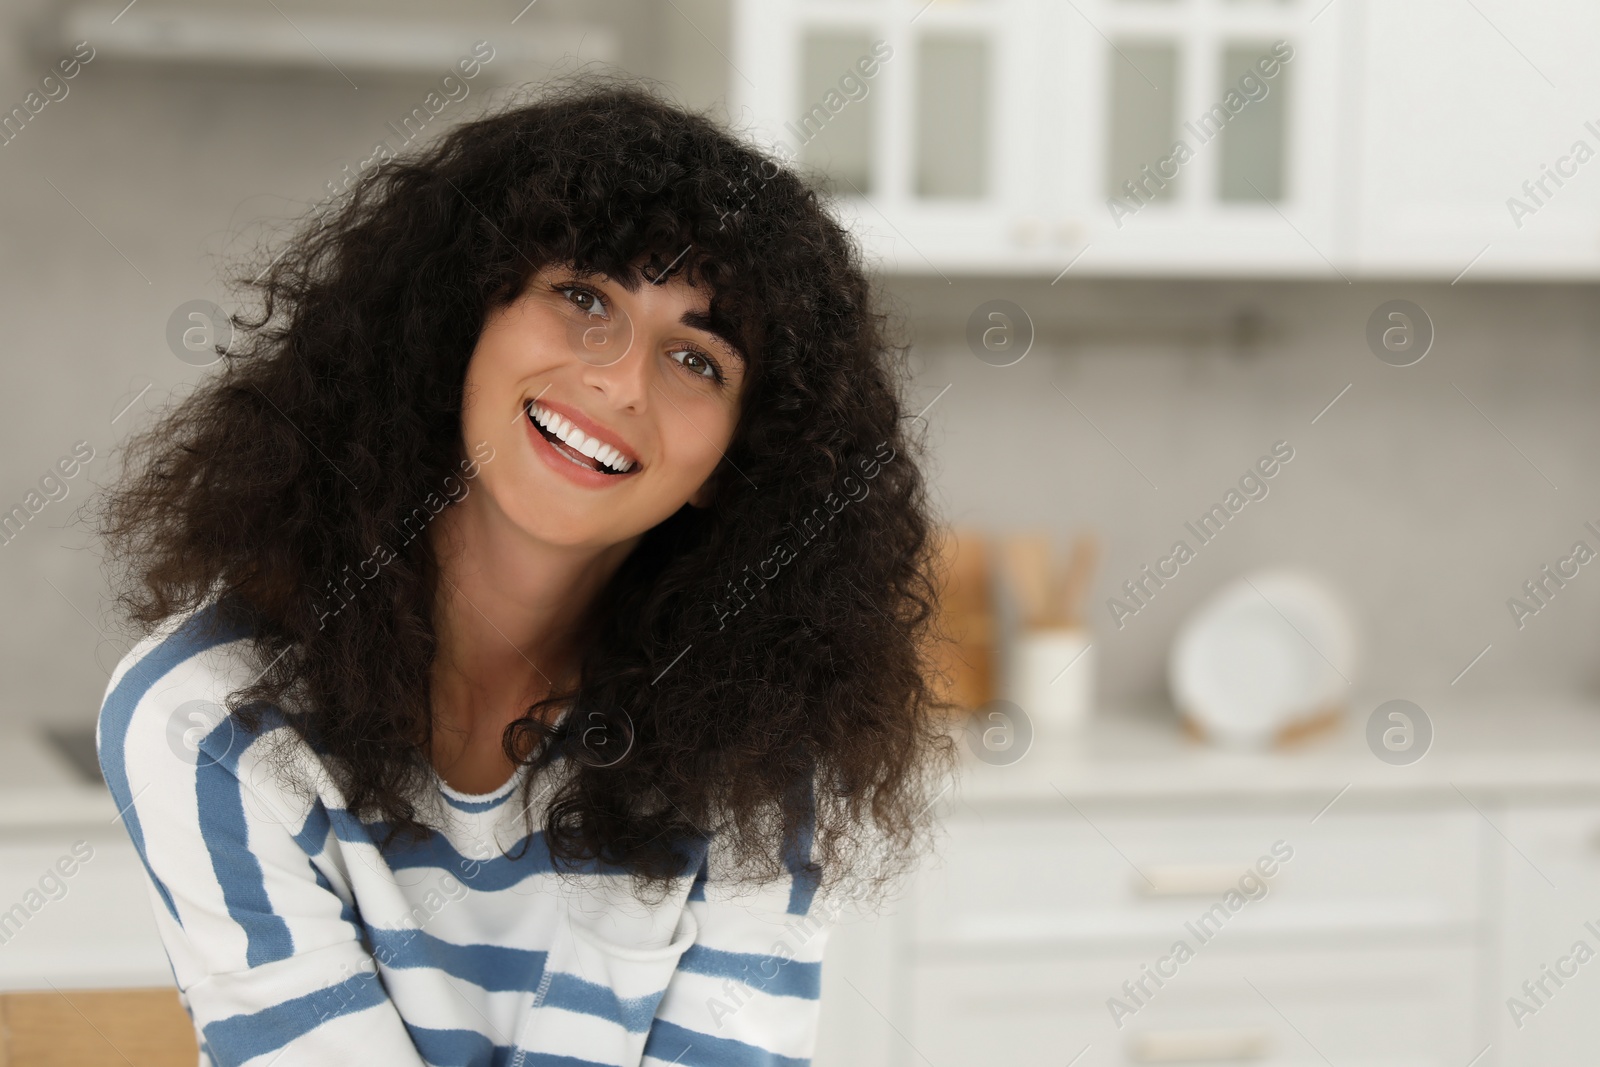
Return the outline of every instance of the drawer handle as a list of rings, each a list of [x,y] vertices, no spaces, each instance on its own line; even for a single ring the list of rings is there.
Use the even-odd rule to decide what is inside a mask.
[[[1260,1059],[1266,1055],[1268,1048],[1268,1035],[1265,1030],[1254,1028],[1239,1028],[1198,1031],[1174,1031],[1139,1035],[1130,1041],[1130,1058],[1139,1063],[1199,1062]]]
[[[1248,868],[1247,864],[1226,865],[1216,864],[1176,864],[1147,867],[1144,872],[1144,879],[1134,879],[1135,888],[1147,896],[1158,897],[1183,896],[1219,896],[1230,890],[1237,890],[1240,877]]]

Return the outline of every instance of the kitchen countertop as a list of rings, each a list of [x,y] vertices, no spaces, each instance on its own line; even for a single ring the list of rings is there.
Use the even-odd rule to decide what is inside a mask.
[[[940,802],[954,819],[1008,811],[1028,818],[1070,812],[1069,802],[1093,813],[1101,802],[1160,812],[1203,810],[1205,805],[1302,808],[1310,818],[1331,807],[1338,813],[1371,805],[1471,803],[1489,812],[1500,799],[1559,797],[1600,801],[1600,699],[1535,695],[1467,701],[1454,694],[1431,699],[1412,697],[1432,717],[1436,737],[1424,758],[1408,766],[1385,765],[1366,748],[1363,733],[1366,716],[1380,701],[1358,701],[1339,727],[1280,752],[1233,752],[1189,740],[1170,708],[1154,705],[1103,708],[1076,738],[1040,737],[1012,766],[987,766],[973,757],[961,733],[957,737],[963,757],[960,778]],[[102,783],[89,781],[61,749],[37,729],[0,726],[0,840],[7,848],[0,908],[19,900],[76,838],[94,842],[95,859],[76,875],[71,894],[39,911],[0,956],[0,989],[167,986],[172,975],[149,908],[140,902],[146,890],[141,866],[122,829],[114,803]]]
[[[962,754],[959,780],[946,804],[982,807],[1041,802],[1145,801],[1279,798],[1321,806],[1348,789],[1340,803],[1357,803],[1376,794],[1389,799],[1446,796],[1460,804],[1459,791],[1477,801],[1512,795],[1549,798],[1564,794],[1600,796],[1600,699],[1589,695],[1529,694],[1466,698],[1454,693],[1406,697],[1426,711],[1435,730],[1431,746],[1421,759],[1408,765],[1387,764],[1369,751],[1364,736],[1367,716],[1388,697],[1354,701],[1336,726],[1280,749],[1265,751],[1226,750],[1188,738],[1169,704],[1124,705],[1097,709],[1084,730],[1075,736],[1038,736],[1022,758],[1008,765],[990,765],[975,758],[964,731],[955,734]]]
[[[1383,699],[1356,701],[1337,726],[1284,748],[1260,752],[1227,750],[1195,741],[1184,734],[1170,706],[1154,703],[1099,707],[1081,733],[1070,736],[1039,735],[1021,759],[1007,765],[987,765],[973,756],[963,732],[955,734],[962,757],[959,778],[946,802],[982,807],[1044,801],[1183,801],[1273,797],[1324,804],[1349,787],[1341,804],[1372,795],[1456,796],[1456,790],[1477,797],[1600,794],[1600,697],[1538,693],[1465,698],[1457,694],[1409,697],[1429,714],[1435,734],[1429,751],[1414,764],[1395,766],[1379,760],[1365,745],[1364,719]],[[87,782],[57,748],[35,729],[0,727],[0,831],[112,824],[119,814],[103,784]]]
[[[0,727],[0,832],[19,829],[112,824],[119,814],[107,789],[99,782],[89,783],[64,754],[39,730],[16,726]]]

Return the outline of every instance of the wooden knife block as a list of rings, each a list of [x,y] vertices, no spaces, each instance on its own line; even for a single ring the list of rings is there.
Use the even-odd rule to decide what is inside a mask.
[[[991,552],[982,533],[971,529],[945,529],[940,533],[939,564],[942,585],[937,626],[943,639],[936,644],[930,656],[936,674],[933,680],[937,700],[954,706],[955,712],[972,712],[995,698],[997,628],[993,610]]]

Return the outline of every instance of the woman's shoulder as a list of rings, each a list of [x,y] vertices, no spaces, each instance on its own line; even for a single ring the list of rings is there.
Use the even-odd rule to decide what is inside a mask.
[[[168,617],[130,647],[117,663],[107,683],[99,715],[100,728],[126,728],[136,716],[145,719],[157,704],[172,708],[189,700],[209,700],[221,704],[233,690],[246,686],[253,680],[247,672],[253,655],[250,630],[225,615],[216,601],[209,601],[190,610]]]
[[[262,673],[251,630],[214,599],[169,618],[133,644],[116,665],[106,687],[98,715],[96,737],[100,763],[108,786],[121,804],[130,801],[136,778],[151,784],[169,775],[182,779],[199,767],[217,765],[236,773],[241,755],[261,736],[285,722],[280,710],[264,706],[252,734],[227,706],[230,695],[253,684]]]
[[[222,604],[212,598],[192,608],[167,617],[143,637],[134,642],[119,660],[111,675],[107,688],[108,698],[120,688],[137,687],[146,688],[179,669],[215,669],[230,651],[237,659],[252,635],[246,627],[224,612]]]

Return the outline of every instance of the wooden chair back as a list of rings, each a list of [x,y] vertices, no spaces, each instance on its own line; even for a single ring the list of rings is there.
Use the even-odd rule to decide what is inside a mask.
[[[85,1064],[130,1064],[134,1067],[196,1067],[200,1055],[191,1019],[180,1002],[175,988],[76,990],[0,993],[0,1067],[80,1067]]]

